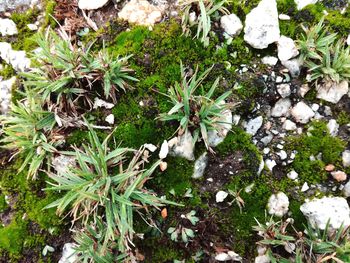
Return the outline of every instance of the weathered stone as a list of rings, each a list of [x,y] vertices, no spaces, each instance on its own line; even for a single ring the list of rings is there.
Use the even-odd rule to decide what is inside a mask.
[[[319,1],[317,0],[294,0],[297,6],[298,10],[300,10],[304,8],[304,7],[308,5],[317,3]]]
[[[306,104],[302,101],[300,102],[299,102],[292,108],[291,113],[294,118],[297,122],[305,124],[309,122],[309,121],[315,114],[313,110]]]
[[[333,103],[338,103],[343,96],[348,93],[349,89],[348,84],[348,82],[344,80],[339,83],[334,82],[332,81],[328,81],[320,85],[317,90],[317,98]]]
[[[259,116],[255,118],[248,121],[244,126],[246,130],[247,133],[252,135],[254,136],[261,127],[263,123],[263,117],[261,116]]]
[[[195,161],[194,168],[194,172],[192,176],[192,178],[196,178],[194,179],[200,178],[202,177],[207,166],[208,162],[208,157],[206,152],[205,152]]]
[[[225,15],[220,18],[220,21],[222,29],[226,32],[225,33],[232,37],[239,35],[243,28],[243,25],[240,19],[234,14],[228,14],[230,15]]]
[[[288,212],[289,204],[289,200],[287,196],[282,192],[277,193],[279,194],[274,194],[270,196],[269,200],[267,205],[269,214],[272,215],[279,217],[281,217],[287,213]]]
[[[286,61],[291,59],[295,57],[299,54],[299,52],[295,44],[294,40],[290,38],[285,36],[281,36],[277,43],[278,51],[278,58],[282,61]]]
[[[275,105],[272,109],[271,114],[272,117],[279,117],[286,116],[289,114],[289,110],[292,104],[291,103],[290,99],[285,98],[281,98],[283,99],[278,100]]]
[[[2,36],[10,36],[18,34],[18,31],[16,25],[13,21],[13,20],[6,18],[4,19],[0,18],[0,32]]]

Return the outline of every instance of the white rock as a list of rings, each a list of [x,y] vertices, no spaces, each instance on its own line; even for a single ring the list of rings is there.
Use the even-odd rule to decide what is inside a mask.
[[[305,182],[302,187],[301,190],[301,192],[307,192],[305,191],[309,190],[310,187],[309,187],[307,182]]]
[[[342,190],[345,197],[350,197],[350,181],[348,181],[344,186],[344,188]]]
[[[63,174],[70,168],[75,166],[76,164],[76,158],[72,156],[60,155],[57,156],[53,158],[51,163],[53,168],[56,172],[58,174]]]
[[[288,97],[291,93],[290,85],[288,84],[280,84],[278,85],[277,86],[277,90],[279,94],[280,94],[282,98],[284,98]]]
[[[330,81],[328,81],[325,83],[320,85],[317,90],[317,98],[322,99],[329,102],[334,103],[334,104],[339,102],[339,101],[343,96],[349,92],[348,82],[347,81],[343,81],[339,83],[334,82]]]
[[[278,58],[273,56],[266,56],[262,58],[262,63],[270,66],[275,66],[277,64],[278,60]]]
[[[196,178],[194,179],[200,178],[202,177],[207,166],[208,162],[208,157],[206,152],[205,152],[195,161],[194,168],[194,172],[192,176],[192,178]]]
[[[342,154],[342,158],[343,166],[346,167],[350,167],[350,150],[345,150]]]
[[[269,44],[273,43],[278,41],[280,37],[279,22],[278,17],[277,5],[275,0],[262,0],[256,8],[252,9],[250,13],[246,16],[244,32],[244,40],[248,43],[253,47],[258,49],[262,49],[267,48]]]
[[[291,170],[287,175],[288,178],[292,180],[296,180],[298,178],[298,174],[295,170]]]
[[[271,172],[276,165],[277,165],[275,161],[276,160],[272,160],[268,159],[266,161],[265,159],[265,164],[268,168]]]
[[[335,171],[331,172],[332,177],[337,181],[340,182],[346,181],[347,177],[347,174],[345,172],[341,171]]]
[[[308,84],[304,84],[300,86],[298,90],[298,94],[302,97],[304,97],[310,89],[309,85]]]
[[[151,152],[155,152],[157,150],[157,146],[156,146],[152,144],[144,144],[144,147]]]
[[[257,175],[260,175],[264,168],[265,164],[264,160],[263,159],[262,157],[258,168]]]
[[[282,128],[288,131],[293,131],[297,129],[297,127],[295,123],[287,119],[283,124]]]
[[[227,253],[221,252],[223,253],[220,253],[215,256],[215,260],[222,262],[223,261],[230,261],[228,260],[237,261],[242,261],[242,259],[238,254],[233,251],[228,251]]]
[[[290,20],[291,19],[289,15],[284,14],[280,14],[279,17],[280,20]]]
[[[0,56],[6,63],[11,64],[12,67],[17,71],[23,72],[28,69],[30,68],[31,61],[26,56],[25,51],[17,51],[12,49],[11,44],[4,42],[0,42]]]
[[[208,138],[209,146],[211,147],[215,147],[222,142],[223,142],[228,133],[232,128],[232,125],[233,119],[231,110],[227,110],[223,111],[220,119],[218,119],[217,130],[209,130],[208,133]]]
[[[103,100],[96,97],[94,101],[93,109],[94,107],[94,109],[101,108],[112,109],[115,105],[111,103],[109,103]]]
[[[160,8],[149,3],[148,1],[144,0],[132,0],[126,4],[118,14],[118,18],[126,20],[130,23],[134,23],[139,25],[152,26],[156,23],[159,22],[162,18],[162,13]]]
[[[167,141],[165,140],[164,140],[161,146],[161,148],[159,154],[159,158],[161,159],[165,159],[167,156],[169,152],[169,146]]]
[[[297,59],[290,59],[292,60],[282,61],[281,60],[281,64],[285,67],[287,68],[290,73],[292,77],[298,77],[300,73],[301,62]]]
[[[260,141],[266,146],[272,141],[273,137],[274,136],[270,134],[266,136],[261,139]]]
[[[304,8],[306,6],[310,4],[314,4],[318,2],[318,0],[294,0],[297,6],[298,10],[300,10]]]
[[[286,98],[281,98],[283,99],[278,100],[275,105],[272,109],[271,114],[272,117],[278,117],[287,116],[289,112],[289,110],[292,104],[291,103],[290,99]]]
[[[279,193],[271,195],[268,201],[267,208],[268,206],[268,211],[270,215],[273,215],[278,217],[282,217],[284,215],[288,212],[289,204],[289,200],[286,194],[282,192],[279,192]]]
[[[315,115],[314,111],[304,102],[302,101],[300,102],[299,102],[292,108],[291,113],[294,118],[296,121],[297,122],[305,124],[309,122],[309,120]]]
[[[266,255],[260,255],[262,256],[257,256],[255,259],[254,263],[269,263],[271,262],[269,257]]]
[[[174,138],[169,141],[169,146],[170,150],[169,154],[173,156],[177,156],[185,158],[188,160],[194,160],[194,145],[193,138],[190,132],[187,132],[182,135]]]
[[[104,6],[110,0],[79,0],[78,5],[78,6],[80,9],[89,10],[93,10],[98,9]]]
[[[240,115],[234,115],[232,121],[233,125],[238,125],[240,121],[241,117]]]
[[[318,110],[320,107],[318,104],[314,103],[311,105],[311,109],[315,112],[318,111]]]
[[[327,125],[328,130],[331,136],[335,137],[338,133],[339,125],[335,119],[331,119],[331,121],[330,119]]]
[[[240,19],[234,14],[228,14],[230,15],[225,15],[220,18],[221,27],[225,32],[226,33],[232,37],[239,35],[243,28],[243,25]]]
[[[288,37],[282,35],[278,41],[277,45],[278,49],[278,58],[282,61],[286,61],[291,59],[295,57],[299,54],[299,52],[295,44],[294,40]]]
[[[252,135],[253,137],[261,127],[263,123],[263,117],[261,116],[259,116],[255,118],[248,121],[244,126],[246,130],[247,133]]]
[[[6,18],[4,19],[0,18],[0,32],[2,36],[10,36],[18,34],[18,31],[15,23],[10,19]]]
[[[16,82],[16,77],[12,77],[11,79],[0,81],[0,114],[6,114],[9,112],[11,103],[11,99],[12,89],[14,85]]]
[[[303,204],[300,208],[301,212],[307,217],[311,225],[320,229],[324,230],[329,220],[329,227],[332,229],[339,229],[343,223],[345,228],[350,225],[350,211],[349,206],[345,198],[338,197],[324,197],[320,199],[314,199],[311,201]]]
[[[33,31],[37,31],[38,30],[38,26],[34,24],[29,24],[26,26],[30,29],[29,30]]]
[[[105,121],[112,125],[114,124],[115,118],[113,114],[109,114],[105,119]]]
[[[282,150],[277,153],[277,155],[281,158],[279,159],[283,160],[287,159],[288,155],[287,154],[284,150]]]
[[[278,83],[282,83],[283,81],[283,77],[279,76],[277,76],[275,82]]]
[[[78,257],[75,253],[75,249],[74,249],[77,245],[73,243],[66,243],[65,245],[64,243],[63,249],[62,256],[58,263],[74,263],[78,261]]]
[[[347,38],[347,45],[350,46],[350,33]]]
[[[228,194],[227,192],[223,191],[219,191],[218,193],[217,191],[216,198],[216,202],[218,203],[222,202],[227,198]]]

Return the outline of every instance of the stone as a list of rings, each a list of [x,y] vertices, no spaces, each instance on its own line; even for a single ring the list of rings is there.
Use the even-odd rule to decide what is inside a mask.
[[[328,130],[331,136],[334,137],[338,134],[339,126],[339,125],[335,119],[331,119],[331,121],[330,119],[327,125]]]
[[[302,63],[297,59],[290,59],[292,60],[282,61],[281,60],[281,64],[288,69],[288,70],[292,77],[298,77],[300,74],[300,68]]]
[[[350,150],[345,150],[342,154],[342,158],[343,166],[346,167],[350,167]]]
[[[314,117],[315,113],[314,112],[305,102],[301,101],[300,101],[293,107],[291,111],[291,115],[294,117],[295,121],[301,123],[305,124],[309,122],[312,117]]]
[[[215,256],[215,260],[218,261],[222,262],[225,261],[237,261],[241,262],[242,260],[242,259],[238,254],[233,251],[228,251],[227,253],[223,252],[220,253]]]
[[[278,41],[277,43],[278,53],[278,58],[282,61],[286,61],[291,59],[295,57],[299,54],[299,52],[295,44],[294,40],[288,37],[282,35]]]
[[[259,255],[261,256],[257,256],[255,259],[254,263],[270,263],[271,261],[269,257],[270,256],[264,255]]]
[[[168,166],[167,162],[161,161],[159,166],[161,171],[162,171],[162,172],[166,170]]]
[[[222,28],[225,32],[227,34],[232,37],[239,35],[243,28],[243,25],[241,21],[237,15],[233,14],[228,14],[230,15],[225,15],[220,18],[220,23]]]
[[[268,209],[269,214],[272,215],[279,217],[281,217],[287,213],[288,212],[289,204],[289,200],[286,194],[282,192],[279,192],[279,193],[271,195],[268,201],[267,207]]]
[[[1,0],[0,3],[0,12],[4,12],[9,10],[13,10],[19,7],[26,6],[30,6],[36,1],[30,0]]]
[[[338,182],[341,182],[346,181],[347,177],[347,174],[345,172],[341,171],[335,171],[331,172],[332,177]]]
[[[334,230],[340,228],[343,223],[344,228],[350,225],[350,211],[349,206],[345,198],[339,197],[324,197],[320,199],[316,198],[310,201],[303,204],[300,208],[301,212],[306,216],[313,228],[317,227],[322,230],[324,230],[329,220],[329,227]]]
[[[6,63],[11,64],[11,65],[16,71],[23,72],[29,69],[30,69],[30,65],[31,63],[30,59],[26,57],[26,55],[25,51],[17,51],[12,49],[11,44],[4,42],[0,42],[0,56]]]
[[[263,123],[263,117],[261,116],[259,116],[255,118],[248,121],[244,126],[246,130],[247,133],[253,136],[254,136],[261,127]]]
[[[159,154],[159,158],[161,159],[165,159],[167,156],[169,152],[169,146],[167,141],[165,140],[164,140],[161,146]]]
[[[271,112],[271,116],[274,117],[279,117],[286,116],[289,114],[289,110],[292,104],[291,103],[290,99],[286,98],[281,98],[281,99],[277,101],[275,105],[272,109]]]
[[[11,103],[12,89],[14,85],[16,82],[16,77],[13,77],[7,80],[1,81],[0,82],[0,114],[6,114],[9,112]]]
[[[148,26],[152,26],[156,23],[161,21],[162,17],[162,10],[158,7],[149,3],[148,1],[144,0],[132,0],[126,4],[118,14],[119,18],[127,21],[130,23],[140,25]]]
[[[85,10],[93,10],[98,9],[102,7],[107,4],[109,0],[92,0],[94,1],[88,0],[79,0],[78,5],[79,8]]]
[[[172,156],[176,156],[185,158],[188,160],[192,161],[195,159],[194,154],[194,143],[193,138],[190,132],[188,132],[190,131],[186,132],[182,135],[177,137],[175,137],[169,141],[169,147],[170,149],[169,154]]]
[[[56,171],[57,175],[66,173],[68,169],[74,167],[76,164],[76,158],[72,156],[60,155],[57,156],[53,158],[51,163],[53,168]]]
[[[318,104],[314,103],[311,105],[311,109],[315,112],[319,110],[320,106]]]
[[[33,31],[37,31],[38,30],[38,26],[34,24],[28,24],[27,26],[29,30]]]
[[[266,136],[261,139],[260,141],[266,146],[272,141],[273,137],[274,136],[270,134]]]
[[[196,178],[194,179],[200,178],[202,177],[206,168],[208,163],[208,159],[207,152],[205,152],[195,161],[194,166],[194,172],[192,176],[192,178]]]
[[[228,194],[227,192],[223,191],[219,191],[218,193],[217,191],[216,198],[216,202],[218,203],[222,202],[227,198]]]
[[[342,191],[345,197],[350,197],[350,181],[348,181],[344,186],[344,189],[343,187]]]
[[[284,98],[288,97],[291,93],[290,85],[288,84],[280,84],[278,85],[277,86],[277,90],[279,94],[280,94],[282,98]]]
[[[94,109],[101,108],[112,109],[115,105],[111,103],[109,103],[103,100],[96,97],[94,101],[93,109],[94,107]]]
[[[155,152],[157,150],[157,146],[156,146],[152,144],[144,144],[144,147],[151,152]]]
[[[209,146],[211,147],[215,147],[222,142],[223,142],[228,133],[232,128],[232,125],[233,119],[231,110],[228,109],[221,112],[221,117],[216,121],[218,121],[217,126],[217,130],[209,130],[208,133],[208,138]]]
[[[325,167],[325,171],[330,172],[331,172],[335,170],[335,166],[333,164],[329,164]]]
[[[262,0],[257,7],[253,9],[247,14],[245,22],[244,35],[244,40],[254,48],[258,49],[262,49],[267,48],[269,44],[273,43],[278,41],[280,37],[279,22],[278,17],[277,5],[275,0]]]
[[[304,183],[301,189],[301,192],[305,192],[309,190],[310,188],[307,182],[304,182]]]
[[[296,180],[298,178],[298,174],[295,170],[291,170],[287,175],[288,178],[292,180]]]
[[[265,159],[265,164],[270,171],[272,172],[274,167],[277,165],[276,161],[274,160],[267,159],[266,161]]]
[[[282,20],[286,21],[291,19],[292,18],[288,15],[284,14],[280,14],[279,17],[280,20]]]
[[[350,45],[350,33],[347,38],[347,41],[346,42],[349,47]]]
[[[339,102],[342,97],[349,92],[348,82],[344,80],[339,83],[338,83],[331,81],[327,81],[319,86],[317,89],[317,98],[320,99],[330,102],[335,104]]]
[[[10,36],[18,34],[18,31],[15,23],[11,19],[5,18],[4,19],[0,18],[0,32],[2,36]]]
[[[65,243],[63,247],[62,256],[58,262],[59,263],[73,263],[78,261],[78,256],[79,255],[75,254],[75,249],[74,249],[77,245],[73,243]]]
[[[287,119],[283,124],[282,128],[288,131],[293,131],[297,129],[297,125],[292,121]]]
[[[302,97],[304,97],[310,89],[309,85],[308,84],[304,84],[300,86],[298,90],[298,94]]]
[[[304,8],[304,7],[308,5],[317,3],[319,1],[317,0],[294,0],[297,6],[297,9],[300,10]]]
[[[105,119],[106,122],[112,125],[114,124],[115,118],[113,114],[109,114]]]
[[[261,59],[262,63],[270,66],[275,66],[277,64],[278,60],[278,58],[273,56],[266,56]]]
[[[287,154],[284,150],[282,150],[277,153],[277,155],[281,158],[279,159],[283,160],[287,159],[288,155]]]

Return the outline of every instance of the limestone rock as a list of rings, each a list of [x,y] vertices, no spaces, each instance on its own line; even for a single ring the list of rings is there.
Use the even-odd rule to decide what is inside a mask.
[[[226,32],[225,33],[232,37],[239,35],[243,28],[243,25],[240,19],[234,14],[228,14],[230,15],[225,15],[220,18],[220,21],[222,29]]]
[[[282,61],[286,61],[291,59],[295,57],[299,54],[299,52],[295,44],[294,40],[290,38],[285,36],[281,36],[277,43],[278,51],[278,58]]]
[[[344,196],[346,197],[350,197],[350,181],[348,181],[345,185],[342,191],[343,191]]]
[[[275,66],[277,64],[278,60],[279,59],[273,56],[266,56],[262,58],[262,63],[270,66]]]
[[[4,19],[0,18],[0,32],[2,36],[10,36],[18,34],[18,31],[15,23],[10,19],[6,18]]]
[[[349,90],[348,83],[347,81],[343,81],[339,83],[338,83],[331,81],[324,82],[326,83],[320,85],[317,90],[317,98],[333,103],[338,103],[341,98],[346,94],[347,94]]]
[[[216,202],[219,203],[224,201],[228,195],[228,193],[224,191],[219,191],[218,193],[217,191],[216,198]]]
[[[79,257],[75,254],[75,250],[76,244],[72,243],[66,243],[65,245],[64,243],[63,249],[62,256],[58,262],[59,263],[72,263],[77,262],[78,258]]]
[[[252,9],[250,13],[246,16],[244,32],[244,40],[253,47],[258,49],[262,49],[267,48],[269,44],[273,43],[278,41],[280,37],[279,22],[278,17],[277,5],[275,0],[262,0],[256,8]]]
[[[194,168],[194,172],[192,176],[192,178],[196,178],[194,179],[200,178],[202,177],[207,166],[208,162],[208,157],[206,152],[205,152],[195,161]]]
[[[304,203],[300,208],[301,212],[307,217],[311,225],[320,229],[324,230],[329,219],[329,227],[332,229],[338,229],[343,223],[344,227],[350,226],[350,211],[349,206],[345,198],[338,197],[324,197],[320,199],[314,199],[311,201]]]
[[[296,58],[294,59],[293,59],[285,61],[281,61],[281,64],[285,67],[287,68],[290,73],[292,77],[298,77],[300,73],[301,62]]]
[[[4,42],[0,42],[0,56],[6,63],[11,64],[12,67],[17,71],[23,72],[29,69],[30,67],[31,61],[26,56],[26,55],[25,51],[17,51],[12,49],[11,44]]]
[[[288,131],[292,131],[297,129],[297,127],[295,123],[287,119],[283,124],[282,128]]]
[[[11,101],[11,94],[12,88],[16,81],[16,77],[12,77],[11,79],[0,81],[0,114],[6,114],[9,112]]]
[[[343,166],[346,167],[350,167],[350,150],[345,150],[342,154],[342,158]]]
[[[277,90],[279,94],[280,94],[282,98],[284,98],[288,97],[291,93],[290,85],[286,83],[281,84],[277,85]]]
[[[299,102],[292,108],[291,113],[294,118],[297,122],[305,124],[309,122],[309,121],[315,114],[313,110],[305,103],[302,101],[300,102]]]
[[[80,9],[89,10],[93,10],[98,9],[106,5],[109,0],[79,0],[78,5],[78,6]]]
[[[67,170],[68,169],[76,165],[76,162],[75,157],[63,155],[59,155],[53,158],[51,163],[53,167],[57,174],[62,174],[66,172]]]
[[[149,3],[148,1],[144,0],[132,0],[126,4],[118,14],[119,18],[126,20],[130,23],[134,23],[139,25],[152,26],[156,23],[161,21],[162,17],[162,13],[160,8]]]
[[[159,154],[159,158],[161,159],[165,159],[167,156],[169,152],[169,146],[167,141],[165,140],[164,140],[161,146]]]
[[[261,116],[259,116],[255,118],[248,121],[244,126],[246,130],[247,133],[252,135],[253,136],[255,135],[262,125],[263,123],[263,117]]]
[[[268,206],[267,204],[269,214],[271,215],[275,215],[276,216],[281,217],[287,213],[288,211],[289,204],[289,200],[287,196],[283,192],[279,192],[279,193],[271,195],[268,201]]]
[[[346,181],[347,177],[346,173],[342,171],[334,171],[332,172],[331,173],[332,176],[336,181],[341,182]]]
[[[19,7],[24,6],[31,6],[37,1],[35,0],[1,0],[0,3],[0,12],[4,12],[9,10],[13,10]]]
[[[272,109],[271,114],[272,117],[279,117],[286,116],[289,114],[289,110],[292,104],[291,103],[290,99],[285,98],[281,98],[283,99],[278,100],[275,105]]]
[[[328,130],[331,136],[334,137],[338,134],[339,125],[335,119],[331,119],[331,121],[330,119],[327,125]]]
[[[222,116],[221,117],[218,121],[219,122],[217,125],[217,130],[209,130],[208,133],[208,138],[209,146],[211,147],[215,147],[222,142],[223,142],[228,133],[232,128],[233,117],[232,114],[231,110],[226,110],[222,112]]]
[[[182,135],[177,137],[175,137],[168,142],[169,148],[169,154],[172,156],[177,156],[185,158],[188,160],[194,160],[194,145],[193,138],[190,132],[186,132]]]

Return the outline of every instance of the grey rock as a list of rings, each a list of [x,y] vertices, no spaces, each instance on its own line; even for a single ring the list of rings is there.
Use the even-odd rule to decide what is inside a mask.
[[[16,77],[12,77],[11,79],[0,81],[0,114],[6,114],[9,112],[10,108],[11,100],[12,88],[14,85],[16,81]]]
[[[342,154],[342,158],[343,166],[346,167],[350,167],[350,150],[345,150]]]
[[[330,119],[327,125],[328,130],[331,136],[334,137],[338,134],[339,126],[339,125],[335,119],[331,119],[331,121]]]
[[[18,34],[18,31],[16,25],[13,21],[13,20],[6,18],[4,19],[0,18],[0,32],[2,36],[10,36]]]
[[[262,58],[262,63],[270,66],[275,66],[277,64],[278,60],[279,59],[273,56],[266,56]]]
[[[278,85],[277,86],[277,90],[279,94],[280,94],[282,98],[284,98],[288,97],[291,93],[290,85],[288,84],[280,84]]]
[[[343,187],[342,191],[345,197],[350,197],[350,181],[348,181],[344,186],[344,189]]]
[[[95,1],[87,0],[79,0],[78,5],[78,6],[80,9],[91,10],[99,9],[100,8],[107,4],[107,2],[110,0],[93,0]]]
[[[230,15],[225,15],[220,18],[220,21],[222,29],[226,32],[225,33],[232,37],[239,35],[243,28],[243,25],[240,19],[234,14],[228,14]]]
[[[294,118],[297,122],[305,124],[308,123],[311,118],[314,117],[315,113],[314,112],[305,102],[301,101],[302,102],[299,102],[292,108],[291,113]]]
[[[11,44],[4,42],[0,42],[0,56],[6,63],[11,64],[11,65],[16,71],[23,72],[29,69],[30,69],[30,65],[31,61],[26,56],[26,55],[25,51],[17,51],[12,49]]]
[[[282,128],[288,131],[292,131],[297,129],[297,127],[295,123],[287,119],[283,124]]]
[[[247,133],[252,135],[253,137],[261,127],[263,123],[263,117],[261,116],[259,116],[255,118],[248,121],[244,126],[246,130]]]
[[[31,5],[33,1],[29,0],[1,0],[0,3],[0,12],[4,12],[9,10],[13,10],[17,8],[18,7],[25,6],[29,6]]]
[[[299,54],[299,52],[294,42],[294,40],[288,37],[282,35],[278,41],[277,43],[278,51],[278,58],[282,61],[287,61],[295,57]]]
[[[206,152],[205,152],[195,161],[194,168],[194,172],[192,176],[192,178],[196,178],[194,179],[200,178],[202,177],[207,166],[208,162],[208,157]]]
[[[270,134],[266,136],[261,139],[260,141],[266,146],[272,141],[273,137],[274,136]]]
[[[334,103],[334,104],[339,102],[339,101],[343,96],[349,92],[348,82],[346,81],[342,81],[338,83],[331,81],[327,81],[319,86],[317,90],[317,98],[322,99],[329,102]]]
[[[169,155],[182,157],[192,161],[193,160],[195,159],[194,154],[194,144],[192,135],[190,132],[186,132],[182,135],[177,137],[175,137],[168,142],[169,149]]]
[[[231,130],[232,126],[233,119],[232,112],[229,110],[225,110],[224,112],[223,110],[221,117],[218,121],[217,128],[217,130],[212,130],[208,131],[208,138],[209,146],[211,147],[215,147],[222,142],[223,142],[229,131]]]
[[[301,62],[297,59],[290,59],[292,60],[282,61],[281,60],[281,64],[285,67],[287,68],[290,73],[292,77],[298,77],[300,73]]]
[[[273,108],[271,112],[271,116],[274,117],[278,117],[287,116],[289,112],[290,106],[291,108],[291,103],[290,99],[285,98],[281,98],[283,99],[278,100]]]

